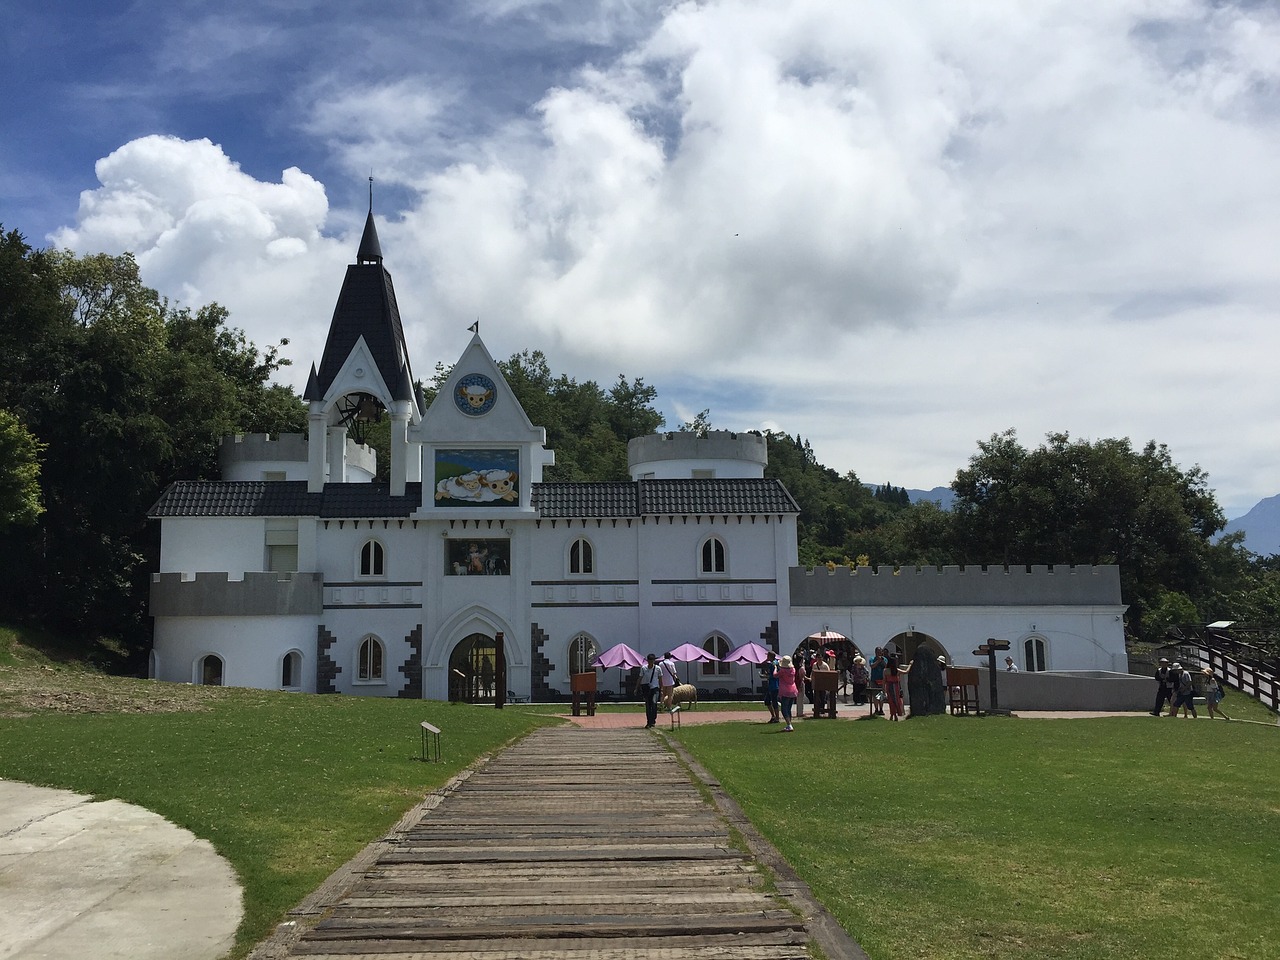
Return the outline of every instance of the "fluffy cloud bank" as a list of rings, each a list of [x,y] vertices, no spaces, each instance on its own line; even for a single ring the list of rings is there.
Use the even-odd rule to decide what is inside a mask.
[[[981,438],[1012,425],[1031,443],[1048,430],[1160,440],[1228,482],[1227,501],[1275,493],[1239,444],[1280,414],[1280,393],[1264,356],[1275,356],[1280,138],[1280,21],[1269,6],[1101,0],[1048,5],[725,0],[674,5],[640,31],[632,15],[621,34],[596,21],[591,35],[626,40],[596,53],[515,112],[484,102],[485,69],[445,81],[398,62],[356,84],[314,75],[300,91],[303,127],[355,181],[373,169],[407,200],[379,226],[420,372],[456,356],[477,316],[496,354],[541,347],[566,372],[610,381],[621,371],[657,382],[680,411],[711,406],[714,424],[738,428],[778,425],[813,438],[823,460],[873,479],[920,486],[947,482]],[[77,222],[54,239],[76,249],[136,250],[149,283],[190,303],[216,297],[259,342],[293,337],[300,378],[319,351],[343,269],[352,257],[364,210],[329,211],[323,185],[295,168],[263,184],[209,142],[146,136],[98,162],[99,188],[84,193]],[[535,22],[540,5],[504,2],[485,7],[485,29]],[[1235,433],[1208,414],[1250,397]]]

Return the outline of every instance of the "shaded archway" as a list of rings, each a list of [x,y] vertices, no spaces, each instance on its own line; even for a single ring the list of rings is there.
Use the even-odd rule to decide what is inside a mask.
[[[449,660],[449,700],[472,703],[483,702],[493,702],[495,697],[496,649],[494,638],[483,633],[473,633],[462,640],[454,647]]]
[[[930,635],[914,631],[910,631],[894,636],[890,643],[899,653],[903,662],[912,664],[904,686],[910,706],[910,716],[946,713],[947,702],[944,668],[939,659],[947,654],[939,641]]]

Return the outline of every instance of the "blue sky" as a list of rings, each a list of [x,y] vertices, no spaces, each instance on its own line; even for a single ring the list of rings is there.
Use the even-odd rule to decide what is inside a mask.
[[[925,488],[948,483],[984,438],[1012,426],[1029,446],[1051,431],[1166,443],[1183,467],[1200,464],[1230,514],[1280,490],[1275,433],[1280,401],[1274,358],[1280,354],[1280,17],[1274,4],[1152,0],[1081,0],[1030,5],[998,0],[710,0],[700,3],[481,1],[467,3],[155,2],[25,4],[7,12],[0,57],[0,220],[38,244],[137,254],[147,283],[185,304],[219,301],[258,344],[286,339],[297,385],[320,352],[344,266],[354,258],[372,171],[380,233],[419,374],[459,357],[475,319],[494,356],[542,348],[555,371],[610,384],[620,373],[656,384],[671,427],[709,406],[714,427],[780,429],[808,437],[822,462],[870,481]]]

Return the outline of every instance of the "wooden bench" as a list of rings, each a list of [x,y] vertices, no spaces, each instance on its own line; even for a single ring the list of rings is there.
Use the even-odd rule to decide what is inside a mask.
[[[441,762],[441,752],[440,743],[441,729],[424,720],[421,724],[421,736],[422,758],[423,763],[430,759],[436,762]]]

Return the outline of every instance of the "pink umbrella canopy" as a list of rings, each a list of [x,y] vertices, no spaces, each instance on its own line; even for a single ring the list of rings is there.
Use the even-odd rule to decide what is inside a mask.
[[[758,643],[748,642],[729,652],[724,658],[724,662],[761,664],[772,658],[772,652]]]
[[[670,651],[672,658],[681,662],[704,661],[719,661],[717,657],[701,647],[688,643],[684,643]]]
[[[592,665],[604,668],[621,667],[636,667],[643,666],[647,659],[625,643],[619,643],[604,651],[592,661]]]
[[[703,648],[690,643],[684,643],[670,651],[672,658],[687,664],[694,661],[711,661],[720,662],[718,658]],[[689,683],[689,671],[686,665],[686,683]]]

